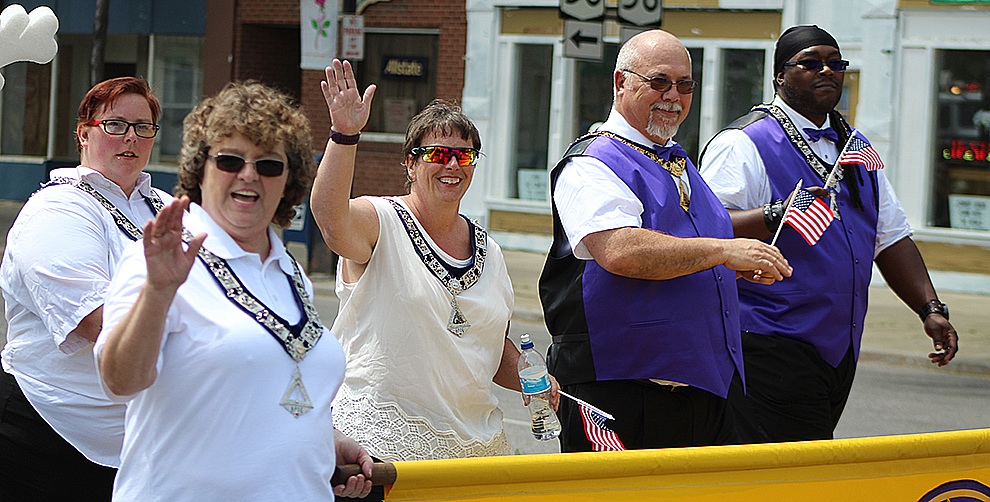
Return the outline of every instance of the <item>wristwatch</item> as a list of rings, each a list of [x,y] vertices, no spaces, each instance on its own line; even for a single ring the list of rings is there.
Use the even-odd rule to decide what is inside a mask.
[[[933,299],[918,309],[918,313],[923,323],[930,314],[936,313],[942,316],[947,320],[949,319],[949,312],[946,304],[941,302],[937,299]]]

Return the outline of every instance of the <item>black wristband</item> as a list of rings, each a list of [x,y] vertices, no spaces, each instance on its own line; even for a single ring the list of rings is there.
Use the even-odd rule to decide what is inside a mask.
[[[947,320],[949,319],[949,312],[946,304],[943,303],[936,299],[933,299],[918,309],[918,313],[923,323],[931,313],[939,314]]]
[[[331,129],[330,140],[337,144],[346,145],[355,145],[359,142],[360,138],[360,132],[352,135],[347,135],[343,134]]]
[[[764,216],[764,222],[767,228],[771,232],[776,232],[783,219],[783,200],[778,200],[774,202],[766,204],[763,208]]]

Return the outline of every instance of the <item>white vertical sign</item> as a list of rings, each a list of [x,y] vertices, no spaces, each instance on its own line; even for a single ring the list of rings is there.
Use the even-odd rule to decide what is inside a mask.
[[[357,15],[343,15],[341,18],[341,47],[340,58],[352,61],[359,61],[363,60],[364,50],[364,45],[363,16]]]
[[[338,0],[300,0],[300,31],[301,55],[300,68],[322,70],[331,63],[332,59],[337,55]]]

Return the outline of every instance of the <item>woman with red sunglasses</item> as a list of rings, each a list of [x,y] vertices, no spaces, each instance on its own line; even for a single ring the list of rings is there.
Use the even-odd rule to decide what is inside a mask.
[[[449,458],[511,454],[492,382],[508,389],[521,390],[516,368],[519,351],[506,336],[513,303],[511,285],[500,248],[480,225],[458,212],[460,203],[472,181],[481,146],[479,131],[458,107],[436,99],[412,119],[406,131],[404,166],[409,194],[397,197],[350,197],[358,138],[368,119],[375,85],[359,93],[350,62],[334,60],[322,85],[332,122],[332,133],[318,172],[311,199],[314,215],[330,248],[340,256],[336,279],[341,309],[331,330],[339,339],[349,359],[343,385],[334,402],[335,426],[367,448],[372,455],[388,461]],[[554,381],[554,406],[559,398]]]

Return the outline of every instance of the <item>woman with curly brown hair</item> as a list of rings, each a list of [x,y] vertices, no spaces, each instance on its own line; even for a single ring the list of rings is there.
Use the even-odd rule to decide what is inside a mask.
[[[94,349],[107,395],[128,405],[121,467],[114,488],[115,500],[327,500],[336,495],[359,496],[370,492],[371,459],[363,448],[333,429],[330,404],[344,375],[344,355],[340,346],[321,323],[312,302],[312,286],[269,225],[287,225],[315,175],[308,121],[286,96],[260,83],[232,83],[196,107],[185,120],[176,200],[145,226],[142,245],[132,247],[124,258],[105,307],[105,326]],[[331,489],[329,481],[336,462],[361,463],[365,473]]]

